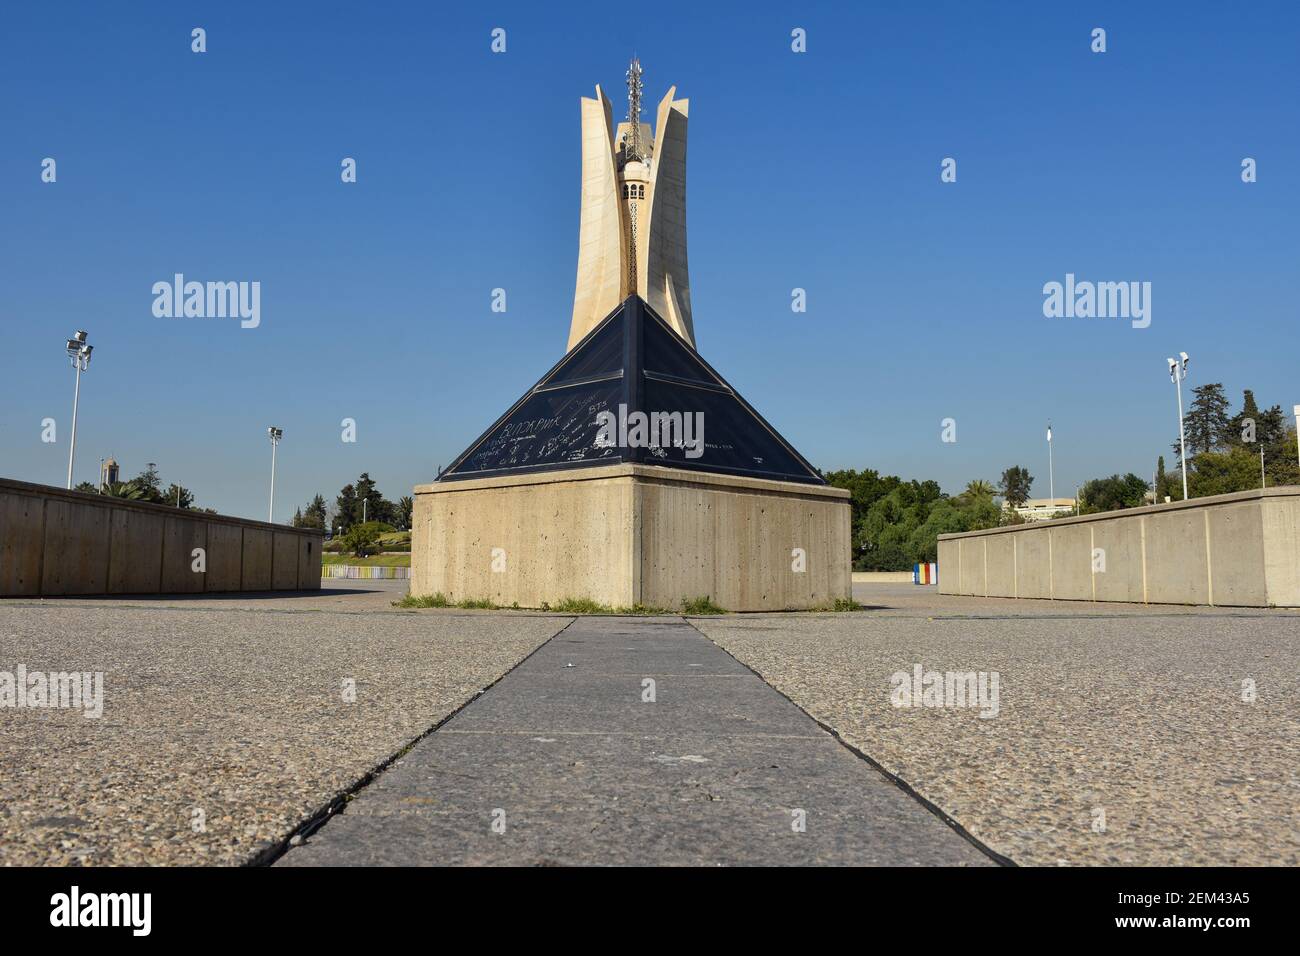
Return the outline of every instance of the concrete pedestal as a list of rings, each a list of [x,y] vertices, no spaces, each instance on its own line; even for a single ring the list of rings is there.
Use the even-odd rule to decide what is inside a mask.
[[[502,606],[538,607],[568,598],[585,598],[620,608],[637,604],[676,609],[682,601],[706,596],[729,611],[809,609],[851,597],[849,492],[825,486],[737,477],[633,463],[525,475],[439,482],[415,487],[411,593],[418,596],[441,593],[453,600],[487,598]]]

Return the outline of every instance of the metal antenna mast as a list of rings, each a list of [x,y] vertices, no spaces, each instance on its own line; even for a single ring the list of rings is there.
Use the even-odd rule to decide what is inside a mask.
[[[628,113],[629,131],[625,153],[627,161],[644,160],[645,152],[641,137],[642,69],[638,58],[634,56],[626,73],[628,92],[629,108]]]

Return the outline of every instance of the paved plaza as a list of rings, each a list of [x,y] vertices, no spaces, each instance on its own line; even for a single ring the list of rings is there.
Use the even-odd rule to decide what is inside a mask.
[[[1282,864],[1300,863],[1300,616],[1297,612],[956,598],[911,585],[857,585],[862,612],[632,618],[392,607],[406,582],[335,582],[316,593],[183,598],[7,600],[0,602],[0,671],[104,672],[103,715],[89,720],[77,709],[0,708],[0,864],[682,864],[853,863],[876,864]],[[997,693],[978,706],[918,700],[899,707],[897,673],[996,673]]]

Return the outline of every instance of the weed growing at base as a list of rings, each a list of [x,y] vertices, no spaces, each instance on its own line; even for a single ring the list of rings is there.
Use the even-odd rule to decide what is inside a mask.
[[[832,602],[828,602],[815,606],[809,610],[816,612],[851,612],[861,610],[863,606],[854,600],[841,598],[837,598]]]
[[[589,615],[652,616],[675,614],[698,615],[726,614],[726,610],[713,603],[709,596],[688,600],[683,600],[680,611],[638,604],[631,606],[612,606],[598,603],[588,598],[565,598],[552,605],[548,602],[543,602],[539,610],[564,614]],[[393,606],[401,608],[452,608],[497,610],[520,609],[517,604],[507,608],[497,605],[487,598],[454,601],[440,592],[432,595],[417,596],[408,594],[402,600],[393,602]]]
[[[712,602],[710,595],[688,600],[683,599],[680,612],[685,615],[715,615],[728,613],[725,609]]]

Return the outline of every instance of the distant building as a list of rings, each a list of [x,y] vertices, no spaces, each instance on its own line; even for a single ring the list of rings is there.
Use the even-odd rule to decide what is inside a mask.
[[[100,481],[100,487],[102,488],[110,486],[119,482],[120,477],[119,472],[119,465],[114,458],[110,457],[103,462],[101,470]]]
[[[1026,520],[1040,520],[1050,518],[1073,511],[1076,504],[1075,499],[1065,498],[1046,498],[1042,499],[1029,499],[1022,505],[1014,509],[1019,516]],[[1004,509],[1011,510],[1009,505],[1004,504]]]

